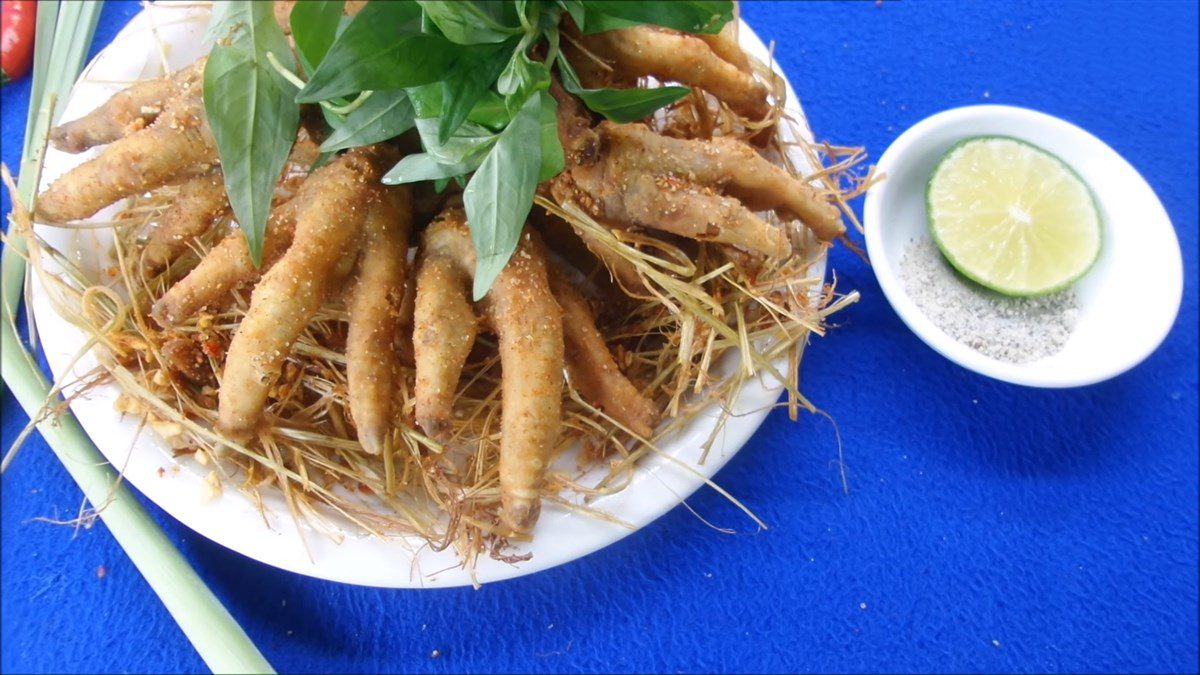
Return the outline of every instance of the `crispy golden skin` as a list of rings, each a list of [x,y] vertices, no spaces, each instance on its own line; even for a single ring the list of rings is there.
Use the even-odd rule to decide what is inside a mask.
[[[552,292],[562,311],[566,365],[572,381],[583,397],[642,438],[650,438],[657,422],[658,412],[653,402],[643,395],[623,373],[609,351],[606,343],[596,326],[595,320],[587,301],[561,272],[552,271],[550,278]]]
[[[502,372],[502,410],[499,470],[503,522],[515,531],[529,531],[540,513],[540,485],[560,432],[564,353],[562,314],[549,289],[544,252],[527,229],[517,250],[480,305],[485,322],[498,335]],[[431,435],[444,439],[450,431],[451,405],[458,380],[475,335],[475,317],[467,300],[475,265],[475,253],[461,208],[445,211],[424,233],[417,282],[414,323],[414,348],[417,376],[415,393],[417,422]]]
[[[552,194],[561,203],[571,200],[608,224],[653,228],[699,240],[731,244],[772,257],[787,257],[792,250],[786,232],[762,219],[752,211],[774,209],[783,219],[798,218],[820,238],[827,241],[845,233],[838,210],[811,187],[787,174],[747,145],[734,139],[719,137],[710,141],[677,139],[659,135],[643,125],[605,122],[586,132],[560,120],[560,137],[575,162],[551,183]]]
[[[204,308],[215,308],[227,302],[234,290],[256,281],[291,245],[294,227],[296,201],[292,200],[299,186],[310,179],[308,172],[295,170],[310,167],[318,157],[317,144],[302,131],[293,147],[284,177],[276,187],[276,200],[265,227],[262,264],[259,268],[253,264],[246,241],[240,232],[234,232],[215,246],[186,277],[178,282],[156,302],[151,316],[163,327],[179,323]],[[187,200],[190,182],[183,186],[180,197],[164,215],[148,238],[143,259],[148,271],[158,271],[153,263],[162,255],[162,248],[176,246],[174,234],[178,232],[172,221],[194,211],[176,212]],[[203,223],[189,220],[189,236],[181,243],[185,247],[200,231],[192,231],[190,227],[205,228],[213,224],[213,217]],[[206,191],[218,186],[206,185],[205,199],[216,199],[215,195]],[[220,194],[226,209],[228,205],[227,196],[222,187]],[[317,181],[330,180],[320,174],[313,174]],[[220,172],[215,180],[220,184]]]
[[[108,144],[142,129],[157,118],[167,101],[179,91],[189,86],[201,78],[205,59],[196,63],[169,76],[138,82],[115,95],[99,107],[80,118],[60,125],[51,132],[50,141],[55,148],[70,153],[78,153],[95,146]]]
[[[566,92],[557,80],[552,79],[548,92],[554,97],[556,104],[556,123],[558,136],[564,151],[565,164],[567,168],[577,165],[591,165],[598,161],[601,148],[599,136],[593,127],[590,113],[578,99]]]
[[[600,143],[598,135],[592,127],[587,113],[577,98],[568,94],[556,81],[551,81],[550,92],[556,101],[558,133],[564,152],[567,167],[592,165],[599,160]],[[635,266],[628,260],[612,252],[586,231],[576,228],[571,228],[592,254],[602,261],[614,280],[628,292],[640,292],[644,286]],[[550,182],[550,192],[561,204],[567,195],[572,194],[572,190],[564,188],[560,183],[571,180],[565,172],[562,177]]]
[[[393,421],[393,399],[398,361],[396,342],[401,303],[405,294],[408,240],[412,217],[411,192],[407,185],[381,191],[379,202],[369,210],[363,224],[363,241],[347,304],[349,325],[346,349],[349,405],[360,443],[366,451],[376,455],[383,452]]]
[[[269,216],[264,239],[263,259],[261,269],[254,265],[245,238],[239,230],[229,234],[205,256],[189,274],[175,284],[155,302],[151,312],[152,318],[164,328],[179,324],[203,309],[219,307],[228,301],[232,292],[254,282],[279,259],[291,244],[295,225],[296,203],[294,199],[275,207]]]
[[[627,84],[632,78],[652,76],[661,80],[676,81],[703,89],[725,103],[735,112],[753,121],[763,120],[770,112],[766,88],[750,74],[748,59],[738,46],[732,34],[702,37],[655,26],[643,25],[586,35],[573,30],[571,37],[588,52],[604,60],[612,69],[607,71],[587,62],[594,57],[577,50],[569,50],[572,64],[584,64],[579,73],[583,86],[594,87]]]
[[[156,272],[165,268],[177,257],[188,249],[194,238],[206,232],[216,218],[228,209],[229,205],[221,174],[219,170],[189,180],[182,185],[176,199],[163,214],[158,224],[150,233],[143,251],[143,266],[150,272]]]
[[[752,70],[749,58],[738,42],[737,35],[738,25],[737,21],[730,21],[723,26],[722,30],[716,34],[697,34],[696,36],[707,44],[710,49],[719,57],[744,73],[751,74]]]
[[[499,466],[502,508],[501,518],[518,532],[530,529],[540,514],[540,484],[561,429],[561,410],[563,355],[562,321],[560,311],[547,289],[545,263],[536,245],[521,246],[493,286],[485,306],[486,316],[498,335],[501,363],[517,364],[506,371],[502,384],[502,436]],[[527,232],[523,238],[526,243],[532,240]]]
[[[643,283],[633,263],[609,250],[589,232],[576,228],[564,220],[536,207],[531,214],[530,223],[535,225],[549,249],[566,259],[572,266],[607,290],[613,291],[611,299],[618,301],[629,293],[643,289]],[[625,293],[618,292],[612,283],[603,283],[607,280],[624,289]],[[605,275],[599,278],[592,275],[599,270]]]
[[[416,366],[415,399],[416,421],[432,438],[446,440],[450,437],[453,406],[461,372],[475,341],[478,332],[477,319],[469,300],[474,264],[474,253],[468,240],[464,242],[458,238],[439,234],[435,228],[454,228],[436,221],[426,232],[427,244],[419,258],[413,320],[414,362]],[[442,220],[458,216],[451,213]]]
[[[218,429],[232,440],[245,441],[251,436],[262,417],[270,386],[278,376],[291,346],[326,298],[339,265],[356,249],[357,238],[368,213],[380,204],[378,179],[382,168],[390,167],[395,157],[380,146],[352,150],[314,173],[314,179],[304,182],[296,196],[294,240],[281,259],[265,273],[252,294],[250,307],[229,346],[219,394]]]
[[[810,186],[788,175],[784,170],[768,161],[749,145],[732,138],[720,137],[707,141],[676,139],[659,135],[642,125],[609,125],[602,125],[601,134],[620,149],[616,152],[626,164],[623,168],[634,171],[664,171],[687,179],[691,183],[724,191],[752,210],[774,210],[785,218],[798,217],[824,241],[845,233],[838,210]]]
[[[700,240],[731,244],[772,257],[784,257],[792,251],[786,232],[757,216],[752,210],[775,210],[783,219],[798,218],[820,238],[827,241],[845,233],[839,211],[811,186],[788,175],[746,144],[732,138],[718,137],[711,140],[687,140],[661,136],[642,124],[616,124],[606,121],[593,128],[577,99],[567,93],[555,82],[549,89],[558,104],[558,131],[567,161],[567,169],[550,182],[550,192],[558,203],[574,202],[610,228],[636,226],[660,230]],[[642,287],[624,263],[593,242],[587,242],[590,249],[605,262],[616,278],[630,291]]]
[[[106,206],[126,197],[209,172],[218,161],[217,151],[204,112],[200,76],[203,67],[198,67],[178,85],[174,95],[165,104],[162,111],[147,128],[114,141],[98,156],[76,167],[60,178],[38,197],[35,214],[45,222],[62,222],[89,217]]]

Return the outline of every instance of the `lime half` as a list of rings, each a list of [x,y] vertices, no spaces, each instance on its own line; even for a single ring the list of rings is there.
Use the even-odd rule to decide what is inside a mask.
[[[1065,288],[1085,274],[1098,257],[1101,245],[1101,219],[1092,193],[1075,172],[1057,157],[1029,143],[1006,137],[979,137],[960,142],[946,153],[932,173],[927,188],[928,218],[933,238],[949,262],[964,275],[986,287],[1006,295],[1022,296],[1048,294]]]

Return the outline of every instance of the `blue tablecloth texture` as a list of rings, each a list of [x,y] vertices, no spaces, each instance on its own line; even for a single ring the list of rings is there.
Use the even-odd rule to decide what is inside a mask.
[[[1104,139],[1141,171],[1166,205],[1185,252],[1185,288],[1181,314],[1163,346],[1139,367],[1109,382],[1075,390],[1049,391],[1006,385],[969,373],[939,356],[910,333],[888,306],[866,263],[844,248],[831,254],[840,289],[861,291],[863,300],[835,317],[837,328],[812,343],[802,366],[802,387],[840,429],[850,492],[842,494],[834,424],[818,415],[792,423],[776,411],[717,478],[771,526],[760,533],[718,494],[703,489],[689,503],[701,515],[740,534],[720,535],[682,507],[616,545],[564,567],[475,590],[397,591],[352,587],[293,575],[252,561],[198,536],[149,505],[156,518],[281,672],[676,671],[1196,671],[1197,663],[1197,4],[1183,0],[1110,3],[904,0],[897,2],[745,3],[743,16],[766,41],[772,39],[819,138],[865,146],[875,158],[908,126],[940,110],[978,103],[1012,103],[1066,118]],[[102,525],[80,530],[36,520],[74,517],[81,495],[39,437],[33,439],[2,479],[2,671],[7,672],[201,671],[204,665]],[[1,92],[3,162],[17,168],[30,84],[26,78]],[[102,47],[139,8],[135,2],[109,2],[102,12],[94,50]],[[6,388],[3,397],[2,445],[10,445],[27,420]]]

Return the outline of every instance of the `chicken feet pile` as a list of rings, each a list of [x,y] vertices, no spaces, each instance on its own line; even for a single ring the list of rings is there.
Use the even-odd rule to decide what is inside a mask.
[[[220,374],[215,427],[233,444],[249,444],[271,426],[271,393],[298,339],[326,302],[344,302],[347,320],[345,352],[348,407],[358,442],[367,454],[390,452],[397,429],[409,424],[438,442],[457,443],[455,406],[464,369],[482,328],[496,335],[501,367],[500,520],[511,532],[528,532],[539,517],[542,485],[563,425],[564,382],[636,438],[650,439],[660,416],[659,406],[622,372],[602,336],[591,307],[560,256],[553,256],[535,227],[526,225],[515,254],[480,303],[469,302],[476,257],[464,210],[454,197],[426,227],[414,227],[414,197],[409,187],[384,187],[379,178],[404,155],[394,141],[350,150],[310,173],[284,177],[267,222],[261,266],[255,266],[242,233],[231,230],[155,300],[149,314],[164,332],[231,303],[239,290],[252,289],[249,305],[229,345]],[[734,247],[749,255],[780,260],[792,255],[792,240],[784,223],[797,220],[825,242],[844,234],[839,212],[823,194],[773,164],[748,143],[724,135],[705,140],[668,137],[641,123],[596,122],[580,102],[553,83],[567,168],[540,189],[560,204],[575,204],[606,227],[657,232]],[[133,85],[87,115],[53,131],[54,146],[69,153],[107,144],[102,152],[55,181],[37,200],[37,219],[57,223],[89,217],[112,202],[167,186],[177,186],[177,195],[143,243],[142,270],[167,275],[177,260],[230,217],[216,150],[202,107],[203,60],[174,75]],[[750,120],[763,120],[769,113],[766,88],[756,80],[730,29],[710,37],[641,26],[591,35],[569,34],[585,86],[631,85],[646,75],[699,86]],[[638,283],[630,263],[576,232],[628,290]],[[413,406],[410,413],[399,401],[406,344],[411,345]],[[293,165],[310,165],[316,155],[300,139],[293,154]],[[416,244],[413,281],[409,281],[409,244]],[[413,297],[411,318],[401,317],[408,290]]]

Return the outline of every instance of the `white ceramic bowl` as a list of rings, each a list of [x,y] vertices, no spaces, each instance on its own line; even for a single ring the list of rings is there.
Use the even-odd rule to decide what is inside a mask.
[[[1164,207],[1142,176],[1113,149],[1083,129],[1052,116],[1019,107],[987,105],[953,109],[928,117],[901,134],[884,153],[876,167],[886,178],[868,191],[863,209],[867,251],[880,286],[895,311],[917,336],[938,352],[967,369],[1004,381],[1038,387],[1071,387],[1095,383],[1119,375],[1141,362],[1162,342],[1172,326],[1181,302],[1183,267],[1178,239]],[[907,292],[899,275],[899,264],[910,241],[929,237],[925,200],[925,185],[937,161],[954,144],[971,136],[1002,135],[1022,139],[1048,150],[1073,167],[1093,190],[1103,216],[1104,245],[1098,262],[1075,286],[1080,316],[1068,341],[1058,353],[1035,361],[1017,364],[991,358],[955,340],[926,317]]]

